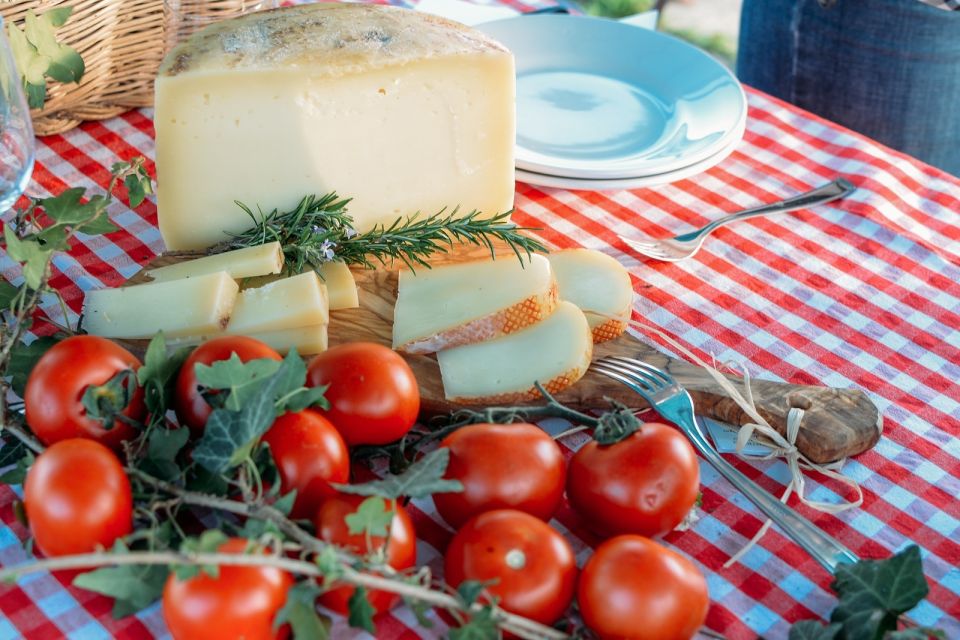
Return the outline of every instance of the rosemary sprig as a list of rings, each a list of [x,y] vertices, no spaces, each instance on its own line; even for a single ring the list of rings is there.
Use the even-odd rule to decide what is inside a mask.
[[[350,200],[330,193],[322,197],[305,196],[294,209],[284,212],[275,209],[268,213],[255,213],[243,203],[236,202],[254,221],[253,229],[238,234],[214,248],[215,252],[279,241],[283,249],[288,270],[300,272],[306,267],[317,268],[323,263],[336,260],[369,268],[375,268],[374,260],[384,265],[393,260],[400,260],[413,269],[417,265],[429,268],[428,258],[435,254],[448,252],[456,243],[484,246],[495,256],[494,240],[503,241],[521,260],[523,255],[546,250],[545,245],[521,232],[537,230],[520,226],[508,221],[509,211],[484,219],[477,210],[461,216],[456,209],[422,217],[418,214],[397,220],[389,226],[379,225],[363,233],[358,233],[346,208]]]

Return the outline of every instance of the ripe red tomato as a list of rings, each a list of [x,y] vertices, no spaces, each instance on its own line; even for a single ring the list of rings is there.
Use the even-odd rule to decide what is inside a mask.
[[[136,436],[136,430],[130,425],[117,421],[109,431],[98,421],[87,417],[82,402],[82,397],[87,387],[102,385],[121,371],[129,369],[137,370],[141,365],[140,361],[126,349],[102,337],[86,335],[68,337],[52,347],[37,361],[28,378],[24,398],[27,423],[39,439],[47,445],[70,438],[90,438],[119,451],[123,442]],[[129,404],[122,414],[131,420],[142,421],[145,414],[142,389],[137,387]]]
[[[356,342],[336,346],[316,356],[308,366],[307,386],[330,385],[325,394],[331,406],[325,413],[350,446],[361,444],[385,444],[397,440],[409,431],[415,423],[419,412],[420,396],[416,380],[410,367],[401,356],[385,346],[372,343]]]
[[[696,454],[686,438],[674,428],[660,423],[645,423],[639,431],[612,445],[600,445],[593,441],[583,446],[570,461],[567,479],[567,496],[572,506],[583,518],[587,526],[604,535],[632,533],[653,537],[667,533],[677,526],[694,506],[699,490],[699,467]]]
[[[285,625],[275,632],[272,627],[275,616],[285,603],[288,592],[294,581],[290,573],[270,567],[234,566],[222,565],[216,578],[202,572],[183,581],[171,573],[165,585],[162,600],[163,616],[174,640],[234,640],[241,637],[247,640],[270,640],[287,637],[290,628]],[[245,552],[248,541],[242,538],[232,538],[218,547],[220,553],[239,554]]]
[[[350,461],[347,447],[339,433],[331,423],[317,411],[309,409],[294,413],[287,413],[277,419],[261,440],[269,444],[271,453],[279,471],[282,494],[296,489],[297,493],[291,514],[295,518],[311,518],[317,511],[324,499],[337,493],[330,487],[329,482],[346,483],[349,479]]]
[[[199,363],[209,365],[215,362],[228,359],[235,353],[242,362],[266,358],[280,361],[282,357],[272,348],[256,339],[242,336],[224,336],[207,341],[196,348],[185,361],[178,375],[174,397],[174,408],[180,423],[189,427],[197,435],[201,434],[212,409],[200,393],[195,372],[195,365]]]
[[[447,548],[444,565],[445,579],[450,586],[457,587],[465,580],[494,581],[487,589],[504,610],[550,625],[560,618],[573,598],[577,573],[575,556],[569,544],[562,535],[540,519],[520,511],[503,509],[483,513],[472,519],[457,532]]]
[[[388,564],[395,569],[402,570],[414,566],[416,562],[416,538],[412,521],[402,506],[395,504],[395,512],[389,529],[390,533],[389,542],[381,536],[371,536],[369,547],[364,534],[351,534],[345,520],[346,516],[353,514],[366,497],[357,495],[339,494],[324,501],[314,520],[318,538],[360,554],[366,554],[381,548],[386,544],[385,557]],[[321,604],[343,615],[348,612],[348,603],[355,590],[351,586],[341,586],[324,592],[319,599]],[[378,614],[388,611],[399,602],[400,598],[392,593],[373,590],[368,592],[368,600]]]
[[[465,490],[460,493],[440,493],[433,496],[438,513],[452,526],[457,529],[473,516],[485,511],[508,508],[520,510],[546,521],[551,518],[562,498],[566,473],[566,465],[560,448],[549,435],[534,425],[521,423],[508,425],[488,424],[477,424],[464,427],[447,436],[439,445],[450,450],[450,460],[444,478],[460,480]]]
[[[132,532],[132,502],[131,485],[116,455],[104,445],[89,439],[73,438],[56,442],[37,457],[27,474],[24,486],[24,502],[30,530],[36,545],[47,557],[91,552],[99,545],[109,549],[117,538]]]
[[[599,546],[584,567],[578,583],[577,599],[584,622],[603,640],[687,640],[693,637],[705,619],[710,604],[706,581],[701,571],[686,557],[651,540],[637,535],[622,535],[610,539]]]

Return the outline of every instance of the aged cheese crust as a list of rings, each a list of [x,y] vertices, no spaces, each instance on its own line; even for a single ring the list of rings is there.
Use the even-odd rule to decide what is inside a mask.
[[[592,323],[591,329],[593,344],[599,344],[617,338],[625,332],[627,328],[627,323],[625,320],[613,319],[604,319],[588,312],[586,314],[588,321]],[[594,325],[590,320],[599,319],[599,323]]]
[[[569,249],[552,253],[547,256],[557,280],[561,299],[574,303],[583,311],[591,328],[594,343],[600,343],[617,338],[625,331],[631,314],[633,291],[629,273],[613,258],[601,252],[587,249]]]
[[[541,321],[555,310],[559,300],[557,286],[555,281],[545,293],[531,296],[511,306],[447,331],[440,332],[427,338],[419,339],[397,347],[397,350],[411,354],[421,354],[432,353],[462,345],[485,341],[513,333]]]
[[[291,66],[322,65],[324,76],[330,77],[400,65],[417,60],[474,54],[501,54],[507,51],[501,44],[475,30],[450,20],[403,8],[358,4],[316,3],[254,13],[238,18],[213,24],[192,35],[169,53],[159,71],[160,79],[189,74],[233,70],[282,70]]]
[[[446,397],[450,402],[461,404],[477,404],[498,405],[532,401],[542,398],[541,393],[534,385],[526,390],[480,397]],[[553,395],[571,386],[582,378],[589,367],[592,351],[588,351],[584,366],[576,367],[555,377],[542,385],[547,392]]]

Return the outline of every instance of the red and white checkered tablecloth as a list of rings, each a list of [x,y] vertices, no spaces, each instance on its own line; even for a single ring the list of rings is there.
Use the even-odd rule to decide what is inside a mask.
[[[659,188],[600,193],[517,185],[515,221],[542,229],[542,238],[559,247],[584,246],[609,253],[630,269],[637,294],[635,316],[664,330],[701,357],[744,362],[755,377],[865,389],[885,415],[885,432],[878,446],[846,464],[845,473],[860,482],[865,494],[863,506],[834,516],[792,505],[864,558],[885,557],[911,543],[920,545],[931,595],[911,616],[919,624],[940,626],[951,639],[960,637],[960,226],[960,181],[763,94],[748,90],[750,109],[745,140],[727,160],[701,175]],[[725,570],[722,563],[757,531],[763,521],[758,512],[707,465],[702,465],[703,516],[690,531],[668,534],[666,542],[696,560],[707,575],[712,603],[706,625],[730,638],[785,638],[793,620],[826,616],[835,604],[828,573],[774,528],[740,562]],[[70,586],[70,576],[35,574],[0,590],[0,638],[168,638],[158,605],[123,620],[110,618],[110,600]],[[78,186],[98,191],[107,187],[111,163],[138,155],[153,158],[153,128],[149,111],[136,111],[41,140],[30,195],[45,196]],[[123,230],[102,238],[79,237],[70,255],[56,258],[54,283],[75,315],[86,289],[119,285],[162,250],[153,198],[133,210],[114,202],[109,215]],[[858,185],[857,192],[841,202],[798,213],[743,222],[716,234],[695,258],[678,264],[648,262],[634,254],[617,237],[634,231],[663,236],[705,223],[719,215],[817,186],[841,173]],[[418,557],[438,571],[448,531],[426,499],[411,506],[419,536]],[[21,544],[28,534],[13,518],[14,488],[0,487],[0,564],[12,565],[29,559]],[[418,628],[411,612],[401,608],[379,620],[378,638],[438,638],[446,628],[438,618],[433,629]],[[553,523],[570,538],[582,564],[596,540],[566,505]],[[778,496],[789,476],[784,463],[737,463],[741,470]],[[837,500],[845,489],[828,482],[812,490],[813,499]],[[8,281],[21,278],[16,265],[3,254],[0,268]],[[366,637],[337,620],[333,637]]]

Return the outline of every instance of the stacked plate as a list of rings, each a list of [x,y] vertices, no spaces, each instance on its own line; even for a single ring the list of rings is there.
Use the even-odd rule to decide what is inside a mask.
[[[743,137],[747,113],[746,96],[734,75],[715,59],[693,46],[669,35],[610,20],[570,15],[528,15],[481,24],[477,27],[506,45],[515,54],[517,69],[517,180],[543,186],[597,190],[647,187],[677,181],[711,168],[730,154]]]

